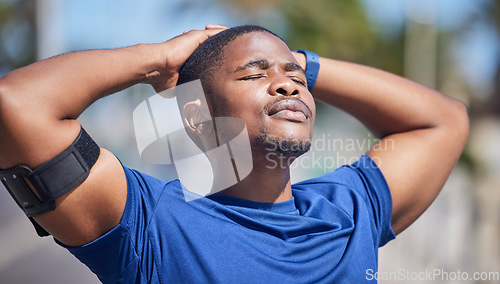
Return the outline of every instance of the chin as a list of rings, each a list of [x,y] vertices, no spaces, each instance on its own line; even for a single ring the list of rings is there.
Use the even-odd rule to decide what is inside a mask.
[[[252,144],[257,149],[265,151],[267,153],[276,153],[284,156],[296,158],[310,150],[311,144],[311,137],[305,137],[299,138],[292,136],[273,136],[267,133],[264,133],[253,139]]]

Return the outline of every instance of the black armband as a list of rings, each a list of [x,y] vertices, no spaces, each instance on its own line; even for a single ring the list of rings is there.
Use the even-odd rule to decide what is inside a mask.
[[[82,127],[79,135],[71,145],[61,153],[52,159],[33,170],[26,166],[21,165],[5,170],[0,170],[0,179],[10,194],[32,222],[39,236],[45,236],[50,235],[46,231],[37,224],[32,218],[55,209],[55,200],[71,190],[81,183],[88,177],[90,170],[97,160],[100,153],[100,149]],[[36,191],[40,197],[39,199],[30,188],[28,182]]]

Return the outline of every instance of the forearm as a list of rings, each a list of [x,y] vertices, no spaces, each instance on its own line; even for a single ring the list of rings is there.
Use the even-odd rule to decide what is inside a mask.
[[[351,63],[321,58],[321,67],[316,84],[313,91],[315,98],[346,111],[357,118],[379,137],[384,137],[391,134],[420,129],[437,127],[453,118],[452,114],[457,108],[461,108],[460,103],[450,98],[441,95],[437,92],[398,76],[369,67]]]
[[[76,118],[86,107],[99,98],[121,90],[134,84],[147,81],[148,76],[153,76],[159,65],[157,61],[160,57],[150,45],[136,45],[130,47],[106,50],[93,50],[76,52],[59,55],[21,68],[10,73],[0,79],[0,94],[3,101],[11,106],[20,106],[27,110],[36,106],[36,113],[28,112],[34,115],[44,114],[51,115],[58,119]]]
[[[44,60],[14,71],[0,78],[0,168],[8,167],[21,163],[36,166],[61,151],[70,144],[78,132],[78,125],[74,120],[91,104],[99,98],[123,89],[137,83],[146,82],[159,74],[157,61],[162,55],[156,54],[151,45],[137,45],[131,47],[109,50],[95,50],[70,53],[61,55]]]

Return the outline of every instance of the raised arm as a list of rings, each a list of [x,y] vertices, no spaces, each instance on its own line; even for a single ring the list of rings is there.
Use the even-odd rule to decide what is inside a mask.
[[[220,27],[208,26],[206,31],[191,31],[164,43],[150,44],[143,44],[117,49],[84,51],[65,54],[50,58],[11,72],[0,79],[0,168],[5,169],[22,164],[34,169],[58,155],[72,143],[80,131],[80,125],[75,119],[90,105],[98,99],[138,83],[151,83],[157,92],[176,85],[179,68],[198,45],[210,36],[220,31]],[[95,239],[111,229],[119,223],[126,203],[127,187],[123,170],[117,159],[108,151],[103,149],[88,178],[74,189],[56,200],[56,209],[35,218],[39,224],[61,242],[74,246],[84,244]]]
[[[375,161],[387,180],[393,201],[392,225],[396,234],[402,232],[428,208],[440,191],[457,161],[467,140],[469,123],[467,109],[463,103],[401,77],[376,69],[356,64],[328,59],[320,58],[321,65],[316,84],[312,92],[315,98],[346,111],[358,119],[371,131],[381,139],[367,154]],[[300,63],[305,65],[304,55],[295,54]]]

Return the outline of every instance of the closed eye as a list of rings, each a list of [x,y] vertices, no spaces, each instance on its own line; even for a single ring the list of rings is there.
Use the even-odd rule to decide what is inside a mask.
[[[306,82],[299,78],[295,77],[290,77],[291,80],[298,84],[302,86],[306,86]]]
[[[266,77],[262,74],[255,74],[247,76],[246,76],[239,79],[240,80],[244,81],[249,80],[253,80],[262,78]]]

